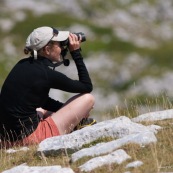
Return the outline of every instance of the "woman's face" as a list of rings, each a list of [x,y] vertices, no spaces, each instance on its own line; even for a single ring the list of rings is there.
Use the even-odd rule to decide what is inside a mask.
[[[45,57],[49,59],[53,62],[60,62],[61,60],[61,50],[64,48],[61,48],[60,43],[55,41],[51,41],[53,42],[49,42],[45,47],[41,49],[39,53],[40,55]]]
[[[61,50],[60,43],[58,42],[53,42],[53,44],[49,45],[47,46],[49,46],[48,51],[48,55],[47,56],[51,61],[56,62],[60,62],[61,60]]]

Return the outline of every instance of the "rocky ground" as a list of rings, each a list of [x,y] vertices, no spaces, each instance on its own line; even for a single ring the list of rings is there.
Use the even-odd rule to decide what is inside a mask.
[[[39,144],[38,149],[38,154],[42,152],[42,155],[47,156],[53,155],[54,156],[59,154],[63,151],[73,153],[71,156],[70,162],[73,163],[82,158],[89,156],[93,157],[87,161],[78,168],[82,172],[88,172],[102,166],[109,165],[115,163],[119,165],[128,160],[130,160],[125,167],[128,173],[130,173],[129,168],[135,168],[139,167],[144,164],[142,160],[132,160],[130,155],[127,154],[125,150],[121,149],[121,147],[129,143],[138,144],[142,147],[145,148],[146,145],[153,143],[157,143],[156,134],[163,128],[157,125],[152,124],[152,122],[169,119],[173,119],[173,110],[172,109],[163,111],[156,112],[152,112],[145,114],[143,114],[137,117],[130,119],[124,116],[121,116],[117,118],[101,122],[89,127],[86,127],[82,129],[66,135],[54,137],[46,139]],[[30,167],[26,164],[23,164],[1,173],[19,173],[21,172],[30,173],[33,171],[38,173],[45,171],[52,173],[58,172],[69,173],[74,171],[70,168],[63,168],[59,165],[38,167]],[[104,138],[105,137],[110,137],[115,139],[108,142],[97,143],[97,144],[82,149],[82,146],[93,142],[100,138]],[[152,125],[146,126],[141,124],[140,122],[150,122]],[[11,153],[17,152],[20,150],[14,150],[10,149],[6,152]],[[24,151],[28,148],[23,148]]]

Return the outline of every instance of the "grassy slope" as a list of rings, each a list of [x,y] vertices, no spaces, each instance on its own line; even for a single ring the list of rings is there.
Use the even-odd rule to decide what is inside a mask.
[[[94,173],[103,173],[107,172],[114,173],[118,173],[116,172],[122,173],[126,171],[125,167],[127,163],[138,160],[142,161],[144,163],[141,167],[137,168],[131,168],[127,169],[135,173],[150,173],[162,171],[167,171],[165,172],[173,171],[173,154],[172,156],[173,148],[173,120],[165,120],[156,122],[154,123],[163,127],[163,129],[158,132],[157,136],[158,142],[155,144],[151,144],[144,147],[140,147],[139,145],[134,144],[130,144],[120,147],[125,150],[132,158],[120,165],[114,164],[102,167],[95,170]],[[70,154],[63,154],[63,153],[58,156],[40,157],[36,155],[36,151],[37,147],[35,146],[31,146],[29,151],[25,153],[21,151],[21,152],[10,154],[5,153],[5,150],[0,150],[0,161],[1,159],[0,167],[0,171],[2,171],[24,163],[26,163],[31,166],[41,166],[56,165],[60,165],[63,167],[71,167],[74,171],[79,172],[78,167],[92,157],[88,157],[81,159],[75,163],[71,164],[69,162],[70,158]],[[106,142],[111,140],[109,139],[101,139],[92,144],[93,145],[98,142],[102,141]],[[145,123],[144,123],[146,125],[150,125]]]

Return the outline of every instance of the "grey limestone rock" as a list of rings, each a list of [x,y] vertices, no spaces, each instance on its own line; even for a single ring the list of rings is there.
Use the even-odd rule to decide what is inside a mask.
[[[38,152],[42,152],[46,155],[47,154],[48,155],[52,153],[58,153],[62,151],[63,150],[74,152],[80,149],[84,144],[88,144],[100,138],[109,137],[117,138],[121,138],[125,136],[130,134],[137,133],[145,131],[150,131],[146,126],[133,122],[128,118],[124,116],[123,116],[110,120],[104,121],[96,124],[92,126],[86,127],[82,129],[66,135],[58,136],[50,138],[48,138],[44,140],[40,143],[38,148]]]
[[[126,168],[135,168],[140,166],[144,164],[143,163],[142,161],[137,161],[139,160],[132,162],[126,165]]]
[[[131,143],[136,143],[142,145],[142,146],[153,142],[153,143],[157,142],[157,138],[155,136],[153,132],[142,132],[135,134],[131,134],[119,139],[111,141],[111,142],[104,143],[100,143],[96,145],[89,148],[85,148],[80,150],[75,153],[72,154],[71,159],[72,162],[76,161],[81,158],[87,156],[97,156],[108,153],[112,152],[117,149],[126,144]]]
[[[3,173],[74,173],[74,171],[70,168],[63,168],[60,166],[38,166],[30,167],[25,164],[23,164],[18,166],[17,166],[13,168],[2,172]]]
[[[146,122],[151,121],[156,121],[161,120],[172,119],[173,117],[173,109],[168,109],[170,110],[166,110],[154,112],[150,112],[145,114],[139,115],[139,116],[132,119],[133,122],[137,122],[148,121]]]
[[[107,155],[103,156],[96,157],[88,161],[79,167],[80,170],[83,171],[90,171],[96,168],[101,167],[101,166],[110,164],[115,163],[120,164],[126,160],[131,158],[124,150],[120,149],[118,150],[113,152]]]

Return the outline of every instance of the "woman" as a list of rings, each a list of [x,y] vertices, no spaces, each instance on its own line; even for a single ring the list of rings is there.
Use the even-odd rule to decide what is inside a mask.
[[[77,35],[70,33],[67,31],[59,31],[50,27],[44,26],[36,29],[29,35],[26,42],[26,46],[24,50],[26,54],[30,52],[31,56],[22,60],[17,63],[9,74],[2,87],[0,98],[0,135],[2,143],[9,146],[16,145],[23,145],[36,144],[49,137],[70,133],[80,122],[84,122],[84,120],[89,120],[88,125],[95,123],[95,120],[87,118],[94,104],[94,98],[90,93],[92,90],[92,83],[82,57],[80,50],[80,39],[78,39]],[[55,63],[61,63],[61,54],[64,49],[62,43],[66,40],[68,40],[68,49],[76,65],[79,77],[79,80],[72,80],[62,73],[54,71]],[[71,98],[65,103],[54,100],[48,96],[49,92],[51,88],[79,94]]]

